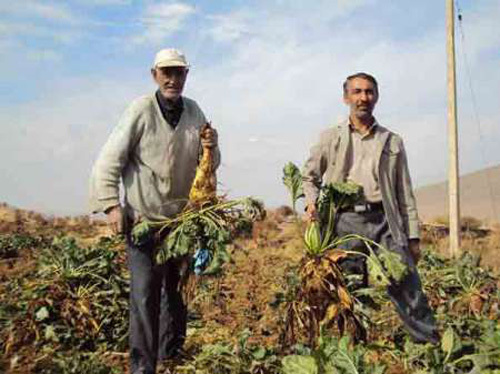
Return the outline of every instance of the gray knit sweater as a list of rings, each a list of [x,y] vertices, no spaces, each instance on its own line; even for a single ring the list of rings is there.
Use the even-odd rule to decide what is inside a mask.
[[[184,108],[180,120],[175,129],[170,126],[163,117],[155,95],[149,95],[135,100],[125,111],[103,148],[94,165],[90,180],[90,206],[92,213],[101,212],[120,203],[119,191],[120,179],[123,183],[125,210],[130,217],[135,220],[142,217],[152,220],[161,220],[179,213],[186,204],[199,160],[201,148],[200,137],[200,128],[207,120],[195,101],[183,96]],[[216,166],[220,161],[220,152],[216,148]]]

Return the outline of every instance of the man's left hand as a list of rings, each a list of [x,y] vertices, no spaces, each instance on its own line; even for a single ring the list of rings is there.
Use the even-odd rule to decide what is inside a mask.
[[[421,257],[420,244],[420,240],[418,239],[410,239],[408,245],[409,243],[409,250],[412,257],[414,261],[415,265],[417,265]]]
[[[217,146],[218,144],[218,135],[216,130],[211,127],[208,127],[203,130],[202,129],[201,137],[201,141],[202,147],[207,148],[213,148]]]

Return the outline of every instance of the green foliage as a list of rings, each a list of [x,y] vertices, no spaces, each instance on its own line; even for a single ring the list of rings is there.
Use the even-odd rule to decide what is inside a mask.
[[[368,249],[367,262],[369,279],[371,284],[378,287],[384,287],[394,283],[398,283],[402,281],[408,272],[409,269],[403,260],[401,255],[387,249],[383,246],[377,243],[360,236],[353,235],[352,237],[361,240]]]
[[[199,220],[194,219],[182,223],[176,228],[169,233],[163,241],[156,256],[156,261],[158,264],[162,264],[172,258],[185,256],[191,253],[192,254],[200,244],[198,238],[202,236],[204,229]]]
[[[24,249],[29,249],[38,247],[45,244],[45,239],[41,237],[34,237],[30,235],[26,234],[20,234],[17,233],[13,234],[4,234],[0,235],[0,259],[4,259],[16,257],[19,255],[19,250]]]
[[[444,314],[448,313],[458,307],[471,296],[476,295],[484,299],[483,310],[491,309],[500,294],[497,284],[497,279],[492,272],[480,266],[480,257],[472,254],[468,252],[464,252],[458,259],[453,260],[447,259],[432,252],[426,250],[423,260],[419,265],[419,269],[422,274],[422,278],[426,279],[429,284],[438,285],[438,287],[431,287],[428,291],[431,297],[445,299],[449,302],[440,306],[438,311]]]
[[[386,370],[383,365],[366,363],[365,356],[367,349],[361,345],[352,345],[349,336],[345,336],[339,339],[332,337],[325,337],[324,332],[320,338],[318,347],[314,350],[300,355],[293,355],[284,357],[282,361],[282,366],[283,374],[317,374],[321,373],[326,374],[373,374],[382,373]]]
[[[282,368],[283,374],[318,374],[319,370],[318,365],[315,358],[311,356],[291,355],[283,358],[282,363]]]
[[[211,344],[202,346],[202,351],[195,357],[193,366],[201,373],[221,373],[219,374],[241,373],[242,365],[238,357],[233,350],[230,344]]]
[[[500,326],[498,322],[500,315],[498,308],[500,301],[500,293],[496,284],[498,280],[492,273],[480,267],[478,257],[465,252],[459,259],[448,259],[430,251],[424,251],[424,255],[420,263],[419,270],[426,289],[427,296],[439,304],[435,309],[436,317],[440,326],[444,327],[440,345],[422,344],[414,344],[408,339],[402,347],[392,347],[392,352],[411,372],[439,374],[444,373],[493,373],[500,369]],[[474,297],[482,302],[471,310]],[[485,295],[482,300],[479,295]],[[380,314],[378,318],[383,318]]]
[[[86,286],[97,283],[99,285],[108,282],[108,278],[114,275],[117,270],[114,261],[118,253],[108,250],[107,246],[112,242],[103,240],[96,247],[79,247],[74,238],[68,237],[55,238],[53,243],[42,250],[40,261],[39,272],[42,277],[48,278],[54,276],[63,281],[72,288],[76,288],[80,286]]]
[[[247,197],[241,200],[241,209],[239,213],[239,218],[248,220],[252,222],[264,220],[266,216],[266,212],[264,204],[261,200],[253,198]]]
[[[164,263],[171,258],[192,255],[195,250],[202,247],[207,248],[211,254],[212,260],[209,266],[212,272],[217,272],[224,261],[220,261],[229,258],[226,249],[226,245],[230,243],[231,231],[231,227],[224,222],[223,219],[215,219],[211,216],[194,216],[182,222],[170,232],[168,236],[164,239],[156,256],[156,261],[160,264]]]
[[[227,201],[199,208],[188,209],[174,218],[159,222],[144,221],[134,226],[132,230],[132,240],[134,244],[141,245],[160,242],[155,257],[156,264],[162,264],[172,258],[188,256],[192,256],[197,249],[202,248],[208,249],[210,253],[210,262],[203,274],[212,274],[219,271],[224,262],[229,261],[229,255],[226,248],[236,233],[251,229],[253,222],[265,218],[265,212],[263,204],[258,200],[250,198],[245,198],[240,200]]]
[[[448,327],[442,337],[440,346],[424,345],[417,345],[407,341],[404,348],[404,353],[408,358],[408,364],[422,372],[435,374],[446,373],[456,373],[483,374],[500,368],[500,345],[491,346],[487,341],[494,341],[500,337],[500,331],[498,327],[493,331],[488,332],[478,341],[471,342],[460,338],[456,332],[452,327]]]
[[[278,374],[280,365],[279,360],[273,351],[261,346],[251,346],[247,343],[250,336],[249,330],[244,330],[238,337],[238,342],[234,345],[228,343],[208,344],[203,346],[201,352],[198,353],[190,364],[175,368],[180,372],[203,374]]]
[[[327,245],[323,245],[323,243],[321,235],[320,226],[318,222],[311,222],[307,227],[305,231],[304,238],[304,242],[306,249],[306,253],[311,256],[317,256],[322,254],[324,250]]]
[[[330,215],[330,208],[337,210],[358,203],[363,196],[363,191],[362,187],[353,182],[340,182],[326,185],[321,188],[321,192],[318,201],[318,206],[322,222],[326,222]],[[282,181],[289,191],[294,212],[296,211],[296,204],[298,200],[304,196],[302,184],[302,176],[298,167],[293,162],[289,162],[284,165]]]
[[[452,355],[457,353],[462,349],[462,345],[459,338],[450,326],[445,332],[442,337],[441,344],[441,349],[445,354],[444,363],[448,362]]]
[[[320,256],[327,250],[336,246],[338,240],[335,236],[336,215],[340,209],[358,202],[362,195],[362,190],[360,186],[350,181],[345,183],[340,183],[328,184],[322,188],[318,202],[318,207],[320,222],[311,222],[306,229],[304,240],[306,248],[306,253],[310,256]]]
[[[304,196],[302,185],[302,176],[300,170],[293,162],[289,162],[284,165],[283,171],[283,175],[282,180],[285,185],[289,191],[292,203],[292,208],[295,213],[296,211],[296,204],[298,200]]]
[[[320,196],[318,202],[318,207],[321,218],[323,222],[327,220],[331,213],[332,208],[336,213],[340,210],[359,203],[363,197],[363,191],[362,187],[354,182],[349,181],[347,182],[339,182],[331,184],[327,184],[322,187]]]
[[[336,227],[335,229],[337,213],[341,209],[359,202],[362,196],[362,187],[352,182],[346,182],[344,183],[338,183],[328,184],[322,187],[318,201],[318,209],[321,226],[321,234],[323,251],[329,248],[329,245],[336,240],[335,235]]]
[[[338,210],[358,202],[362,196],[362,187],[352,182],[340,183],[327,184],[321,188],[320,195],[317,203],[318,207],[320,222],[316,222],[310,223],[305,232],[304,242],[306,249],[306,253],[310,256],[318,256],[323,254],[327,249],[331,248],[331,244],[335,239],[335,217]],[[296,214],[296,204],[298,199],[304,196],[302,185],[302,176],[298,167],[290,161],[284,165],[282,179],[289,192],[292,204],[292,209]]]
[[[15,288],[14,284],[12,288],[14,296],[6,312],[12,315],[12,311],[16,311],[15,317],[6,322],[4,332],[9,334],[13,342],[22,341],[29,342],[36,347],[52,348],[61,352],[78,348],[90,350],[120,350],[125,347],[128,330],[127,316],[128,304],[128,284],[123,267],[118,258],[119,252],[113,249],[118,243],[112,239],[104,238],[94,247],[80,247],[73,238],[62,237],[56,239],[44,248],[40,248],[40,255],[36,278],[26,283],[22,281]]]
[[[154,227],[147,221],[142,221],[137,224],[133,227],[131,235],[133,243],[138,246],[144,246],[153,239],[154,231]]]

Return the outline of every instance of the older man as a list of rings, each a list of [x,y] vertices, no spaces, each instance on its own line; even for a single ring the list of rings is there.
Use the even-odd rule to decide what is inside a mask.
[[[214,147],[217,166],[220,160],[215,129],[208,128],[201,137],[202,126],[208,121],[196,102],[181,95],[183,91],[189,69],[185,56],[175,49],[163,49],[157,53],[151,71],[152,76],[158,87],[156,93],[135,99],[127,108],[103,148],[93,168],[91,179],[91,206],[93,212],[105,212],[114,232],[127,234],[129,249],[129,265],[131,273],[130,312],[130,361],[131,373],[155,373],[157,360],[175,355],[183,344],[186,331],[186,309],[177,288],[179,277],[179,264],[173,259],[162,266],[155,266],[153,259],[156,243],[152,240],[139,246],[130,240],[130,230],[133,224],[143,219],[158,221],[178,214],[186,204],[199,160],[201,146]],[[119,188],[120,180],[124,189],[123,206],[120,202]]]
[[[353,181],[363,187],[364,200],[359,204],[343,210],[337,218],[337,235],[359,234],[370,239],[399,254],[408,267],[408,275],[398,284],[393,284],[388,287],[388,293],[412,338],[418,342],[438,342],[439,337],[436,330],[435,320],[422,289],[416,265],[420,256],[418,216],[402,139],[396,134],[381,126],[372,114],[379,97],[378,84],[374,77],[365,73],[358,73],[347,78],[343,86],[343,101],[350,108],[349,119],[340,125],[329,128],[321,134],[319,143],[312,148],[311,154],[304,167],[303,176],[303,183],[306,200],[306,213],[310,220],[318,219],[316,203],[322,183]],[[365,265],[360,258],[343,263],[344,270],[366,273]],[[346,249],[363,250],[364,246],[358,241],[351,241],[346,244]]]

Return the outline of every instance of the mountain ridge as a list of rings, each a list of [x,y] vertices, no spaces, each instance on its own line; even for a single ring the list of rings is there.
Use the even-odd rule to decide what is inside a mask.
[[[462,217],[468,216],[476,218],[488,223],[500,223],[500,165],[497,165],[472,172],[460,176],[459,182],[460,200],[460,212]],[[420,219],[425,222],[434,220],[438,217],[448,216],[448,191],[447,180],[417,188],[415,192]]]

